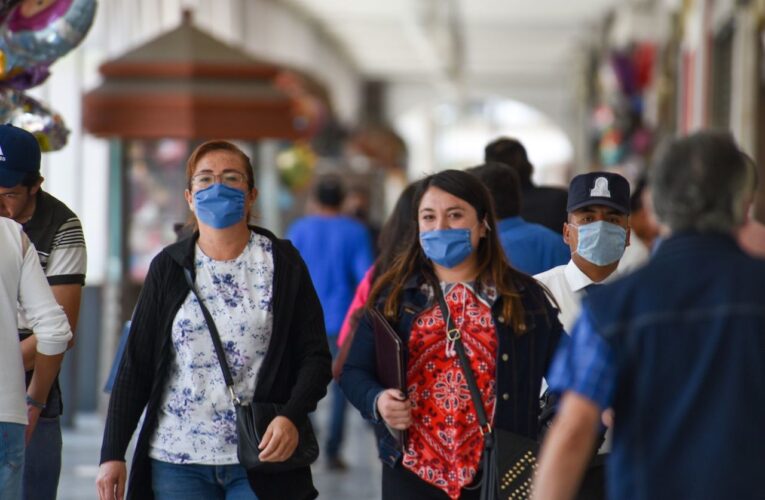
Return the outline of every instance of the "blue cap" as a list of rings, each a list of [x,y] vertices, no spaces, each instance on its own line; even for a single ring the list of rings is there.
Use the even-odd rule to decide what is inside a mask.
[[[10,124],[0,125],[0,186],[10,188],[19,185],[27,174],[40,171],[41,151],[37,140],[34,135],[27,131]]]
[[[592,205],[604,205],[615,209],[624,214],[630,214],[630,189],[628,181],[621,175],[609,172],[592,172],[574,177],[569,186],[567,206],[567,213]]]

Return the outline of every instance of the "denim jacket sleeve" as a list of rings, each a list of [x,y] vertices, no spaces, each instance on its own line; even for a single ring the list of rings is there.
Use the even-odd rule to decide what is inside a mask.
[[[361,319],[354,337],[352,346],[344,365],[340,381],[340,386],[348,399],[361,413],[364,418],[375,422],[379,421],[375,407],[376,398],[380,392],[386,389],[378,381],[376,373],[376,357],[373,331],[369,316],[366,312]]]

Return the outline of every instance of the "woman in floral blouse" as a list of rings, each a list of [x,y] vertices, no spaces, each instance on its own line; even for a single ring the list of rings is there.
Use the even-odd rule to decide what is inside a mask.
[[[460,330],[487,414],[492,420],[492,425],[533,438],[537,436],[538,398],[542,379],[562,332],[557,315],[544,290],[531,278],[509,266],[496,236],[496,222],[489,193],[477,178],[465,172],[449,170],[424,178],[415,196],[413,217],[419,229],[390,269],[377,280],[368,302],[381,311],[407,346],[407,393],[380,385],[375,368],[376,353],[371,324],[367,315],[362,319],[342,374],[341,384],[349,400],[369,419],[377,424],[383,471],[383,499],[478,498],[483,441],[473,403],[453,345],[447,341],[445,323],[430,283],[440,283],[453,321]],[[380,430],[386,428],[408,431],[408,440],[401,451],[390,434]]]
[[[254,400],[284,404],[282,413],[272,421],[265,432],[260,460],[279,462],[289,458],[298,444],[297,426],[324,395],[331,376],[330,361],[320,305],[302,259],[292,245],[264,229],[247,225],[251,206],[257,195],[249,159],[233,144],[213,140],[198,147],[188,160],[185,196],[199,230],[194,235],[164,249],[152,263],[132,319],[128,342],[112,391],[103,442],[97,486],[100,500],[121,499],[126,483],[125,451],[144,407],[147,412],[137,445],[126,498],[145,500],[229,499],[312,498],[316,496],[309,467],[277,474],[250,473],[238,464],[235,408],[226,387],[207,324],[197,301],[184,278],[184,269],[191,272],[198,292],[215,321],[234,381],[234,393],[244,404]]]

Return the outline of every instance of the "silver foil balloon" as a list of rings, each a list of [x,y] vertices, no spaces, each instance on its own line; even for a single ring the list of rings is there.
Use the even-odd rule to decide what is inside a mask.
[[[69,131],[60,115],[38,101],[20,91],[11,89],[2,89],[0,93],[0,123],[9,123],[26,130],[33,134],[37,139],[43,152],[55,151],[64,147],[67,142]]]
[[[2,68],[0,68],[0,79],[12,78],[22,72],[35,68],[46,66],[67,53],[79,44],[86,35],[92,25],[96,9],[96,0],[53,0],[39,13],[26,17],[21,14],[23,3],[15,6],[0,25],[0,52],[2,56]]]

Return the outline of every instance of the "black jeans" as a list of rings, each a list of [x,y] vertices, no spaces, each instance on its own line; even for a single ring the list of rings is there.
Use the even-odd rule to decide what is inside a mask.
[[[382,476],[382,500],[449,500],[449,496],[442,490],[432,485],[421,479],[415,474],[398,463],[394,468],[382,464],[383,471]],[[480,486],[471,490],[463,489],[460,496],[460,500],[479,500],[480,494]],[[480,482],[480,476],[476,479]]]

